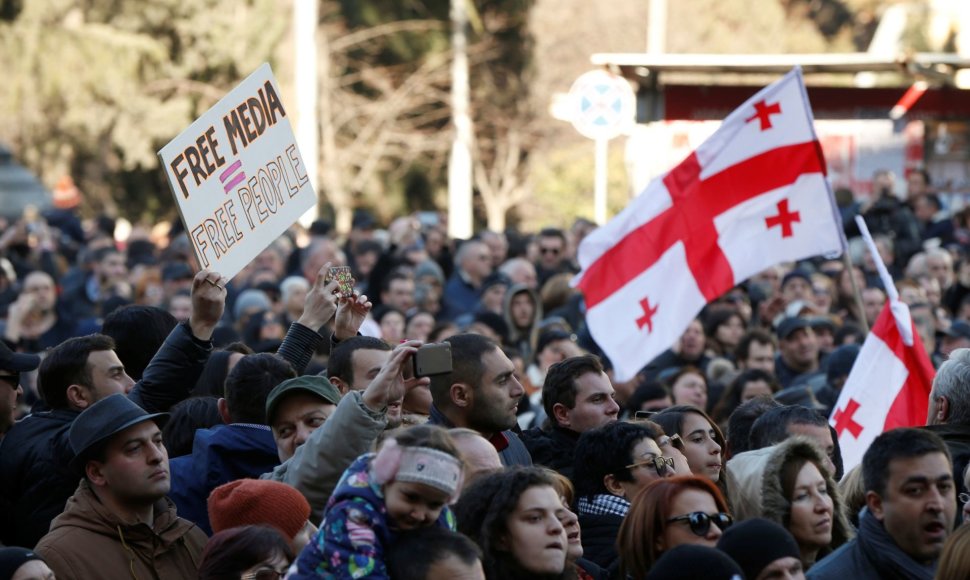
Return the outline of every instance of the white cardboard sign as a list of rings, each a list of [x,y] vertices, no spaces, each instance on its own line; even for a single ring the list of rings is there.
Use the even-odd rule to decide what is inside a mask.
[[[216,271],[230,279],[317,202],[317,197],[309,180],[287,113],[282,104],[278,85],[269,65],[265,63],[158,152],[195,254],[201,267]]]

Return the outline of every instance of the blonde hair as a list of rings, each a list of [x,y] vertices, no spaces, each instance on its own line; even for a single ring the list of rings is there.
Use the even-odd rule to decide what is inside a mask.
[[[970,525],[964,524],[951,534],[944,546],[937,568],[935,580],[964,580],[970,576]]]
[[[866,491],[863,479],[861,464],[859,464],[846,473],[838,486],[843,498],[846,512],[852,522],[857,525],[858,515],[859,512],[866,503]]]

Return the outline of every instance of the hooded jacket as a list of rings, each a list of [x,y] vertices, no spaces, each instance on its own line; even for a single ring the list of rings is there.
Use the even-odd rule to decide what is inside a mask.
[[[177,516],[174,504],[165,497],[154,503],[154,521],[151,527],[144,523],[130,524],[124,522],[100,502],[84,479],[68,502],[64,512],[53,521],[50,532],[37,544],[35,551],[43,557],[59,579],[73,579],[86,580],[92,578],[178,580],[197,577],[202,552],[207,539],[204,533],[191,523]]]
[[[296,572],[286,576],[292,579],[315,578],[332,578],[339,579],[362,578],[386,579],[390,576],[385,563],[386,554],[397,536],[388,520],[382,486],[372,481],[369,469],[375,454],[371,453],[360,457],[346,470],[327,506],[324,519],[316,535],[298,556],[296,563]],[[434,525],[454,531],[457,523],[450,507],[445,505]]]
[[[805,459],[820,467],[824,462],[822,454],[812,442],[805,438],[793,437],[773,446],[738,454],[727,462],[727,486],[733,514],[738,521],[759,517],[773,521],[788,529],[790,522],[791,503],[784,494],[781,475],[784,465],[793,459]],[[837,485],[831,475],[820,469],[826,483],[827,491],[833,502],[832,540],[830,546],[819,551],[816,559],[820,559],[851,539],[852,529],[845,514],[845,508]],[[815,562],[804,562],[806,569]]]
[[[276,445],[269,427],[255,425],[231,424],[196,431],[191,455],[175,458],[170,461],[172,483],[170,497],[175,503],[181,516],[196,524],[208,535],[212,534],[208,516],[207,499],[212,490],[225,483],[244,478],[258,478],[278,465],[279,461]]]
[[[510,287],[506,293],[503,305],[503,316],[509,328],[509,345],[518,349],[527,365],[531,363],[534,356],[538,338],[539,322],[543,319],[542,303],[536,291],[522,284],[518,284]],[[528,292],[535,306],[533,316],[528,328],[523,330],[516,327],[511,314],[511,304],[514,296]]]

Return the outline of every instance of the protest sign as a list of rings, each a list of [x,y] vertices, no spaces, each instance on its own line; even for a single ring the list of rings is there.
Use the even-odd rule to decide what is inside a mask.
[[[269,64],[264,64],[158,152],[195,254],[201,267],[217,271],[230,279],[317,202],[311,185],[287,115],[281,101],[279,88]]]

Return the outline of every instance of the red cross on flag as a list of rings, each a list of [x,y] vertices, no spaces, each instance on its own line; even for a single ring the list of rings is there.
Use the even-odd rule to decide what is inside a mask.
[[[929,397],[935,372],[912,321],[908,306],[900,300],[892,280],[879,255],[863,220],[857,216],[856,221],[871,252],[889,297],[866,339],[841,391],[830,421],[838,435],[845,471],[859,464],[872,441],[884,431],[899,427],[924,426],[927,416]]]
[[[617,380],[627,380],[676,341],[704,305],[747,278],[772,265],[822,254],[838,254],[845,246],[835,203],[825,177],[825,168],[800,70],[796,68],[778,81],[757,93],[726,118],[719,129],[679,165],[653,182],[616,217],[584,239],[577,253],[582,270],[572,282],[585,294],[588,325],[593,336],[613,363]]]

